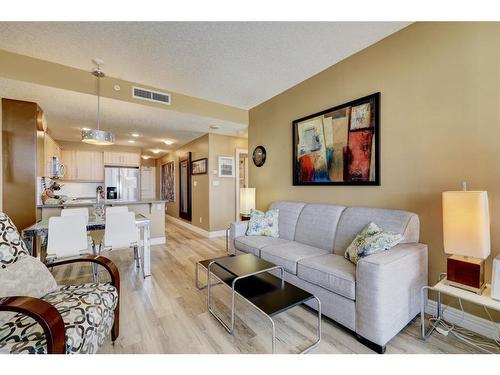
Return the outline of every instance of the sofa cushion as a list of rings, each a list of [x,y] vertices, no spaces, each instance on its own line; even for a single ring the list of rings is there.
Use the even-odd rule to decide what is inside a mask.
[[[301,202],[282,201],[278,201],[271,204],[272,209],[276,208],[279,209],[279,237],[288,240],[293,241],[295,236],[295,232],[298,218],[302,210],[306,204]]]
[[[261,249],[261,258],[277,265],[283,266],[285,270],[296,275],[297,273],[297,262],[302,259],[329,253],[328,251],[292,241],[288,243],[274,246],[265,247]]]
[[[341,256],[333,254],[327,254],[314,257],[306,258],[299,261],[297,267],[297,276],[304,280],[355,301],[355,295],[356,285],[355,281],[356,269],[355,265]]]
[[[375,222],[384,231],[396,233],[403,235],[402,243],[407,243],[418,242],[419,238],[419,222],[418,215],[410,212],[390,209],[370,208],[346,208],[342,214],[338,224],[335,240],[334,253],[339,255],[343,255],[349,245],[354,239],[359,232],[371,222]]]
[[[303,209],[298,219],[294,240],[308,245],[332,252],[334,245],[335,235],[339,219],[345,207],[341,206],[318,204],[308,204]]]
[[[283,239],[265,236],[241,236],[234,239],[235,248],[240,251],[247,253],[252,253],[260,258],[260,250],[266,246],[279,245],[291,242]]]
[[[46,295],[42,299],[55,306],[62,316],[66,330],[66,353],[83,353],[90,354],[95,353],[104,342],[111,330],[114,320],[114,310],[118,302],[118,294],[116,288],[108,284],[83,284],[70,286],[60,286],[57,290]],[[41,327],[31,318],[22,314],[17,315],[0,327],[0,353],[10,352],[15,353],[46,353],[47,349],[45,336]]]

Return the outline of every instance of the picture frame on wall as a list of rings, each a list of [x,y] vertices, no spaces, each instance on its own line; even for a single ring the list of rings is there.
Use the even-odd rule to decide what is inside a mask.
[[[192,175],[200,175],[207,174],[208,170],[208,158],[202,158],[200,159],[194,160],[192,161],[191,172]]]
[[[375,93],[293,121],[293,185],[319,186],[324,185],[359,185],[376,186],[380,185],[380,93]]]
[[[234,157],[220,156],[218,158],[218,177],[228,177],[230,178],[235,177]]]
[[[160,170],[161,175],[160,198],[168,202],[175,202],[176,197],[175,190],[175,176],[176,170],[174,161],[170,161],[161,165]]]

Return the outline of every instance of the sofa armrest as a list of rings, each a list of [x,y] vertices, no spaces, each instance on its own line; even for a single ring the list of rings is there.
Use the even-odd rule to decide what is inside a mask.
[[[245,236],[248,226],[249,221],[237,221],[239,222],[235,222],[230,225],[229,244],[229,248],[228,250],[230,254],[235,254],[235,250],[234,239],[238,237]]]
[[[49,303],[38,298],[23,296],[8,297],[0,298],[0,311],[7,311],[24,314],[34,319],[43,329],[47,345],[47,353],[52,354],[63,354],[66,352],[65,337],[65,327],[63,319],[61,315],[57,309]]]
[[[428,283],[427,245],[416,243],[400,244],[389,250],[363,258],[358,262],[356,272],[356,333],[364,338],[377,344],[383,346],[413,319],[420,312],[420,304],[421,288]]]

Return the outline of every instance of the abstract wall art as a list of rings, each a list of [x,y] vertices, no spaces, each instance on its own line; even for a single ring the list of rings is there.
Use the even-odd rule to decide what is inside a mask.
[[[379,118],[380,93],[376,93],[300,119],[293,121],[293,185],[380,185]]]
[[[175,163],[173,160],[161,165],[161,199],[170,202],[175,202]]]

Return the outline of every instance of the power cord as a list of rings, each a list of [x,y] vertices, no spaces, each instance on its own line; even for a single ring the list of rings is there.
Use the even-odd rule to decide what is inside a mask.
[[[458,297],[458,301],[462,314],[462,315],[459,321],[453,324],[445,321],[443,318],[439,319],[435,317],[430,318],[430,323],[434,322],[433,326],[435,327],[436,331],[445,336],[451,334],[458,339],[484,352],[491,354],[500,354],[500,324],[494,322],[488,309],[483,304],[483,307],[490,320],[497,328],[497,337],[492,341],[483,339],[476,334],[466,329],[459,326],[465,318],[465,311],[463,307],[462,300]],[[442,312],[442,317],[447,309],[451,305],[446,305]]]

